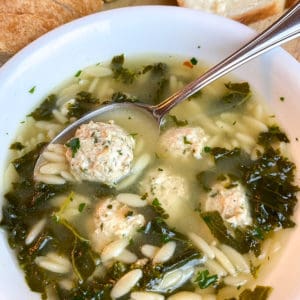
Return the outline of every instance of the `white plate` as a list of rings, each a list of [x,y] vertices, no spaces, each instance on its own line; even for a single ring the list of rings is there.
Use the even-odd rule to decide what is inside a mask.
[[[254,35],[252,30],[236,22],[220,17],[182,8],[157,6],[145,7],[140,6],[103,12],[80,19],[59,28],[45,35],[21,51],[0,69],[0,103],[2,111],[0,118],[0,168],[2,181],[9,146],[20,123],[38,102],[63,80],[69,78],[85,66],[110,59],[115,55],[123,53],[128,56],[147,53],[176,54],[190,58],[194,56],[210,64],[214,64],[237,48]],[[296,163],[300,167],[300,157],[295,155],[300,152],[300,144],[295,141],[300,126],[300,91],[299,87],[300,77],[300,66],[294,59],[281,49],[276,49],[255,60],[233,73],[240,78],[249,81],[252,87],[260,93],[269,103],[289,135]],[[274,287],[271,299],[300,299],[300,256],[297,251],[300,246],[300,230],[298,226],[292,234],[276,266],[268,276],[265,283]],[[37,295],[30,292],[10,250],[7,245],[5,234],[1,231],[0,240],[0,300],[39,299]],[[300,224],[299,210],[294,219]],[[36,86],[35,93],[31,94],[27,91]],[[280,96],[286,97],[284,103],[279,100]]]

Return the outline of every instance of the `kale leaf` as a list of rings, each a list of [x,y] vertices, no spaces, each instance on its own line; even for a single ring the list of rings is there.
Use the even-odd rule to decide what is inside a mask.
[[[209,212],[205,212],[201,214],[202,217],[205,222],[214,236],[221,242],[230,246],[235,249],[239,252],[244,254],[251,250],[251,243],[248,243],[246,236],[246,233],[242,233],[240,229],[230,229],[225,226],[225,223],[221,216],[219,212],[215,211],[211,211]]]
[[[153,90],[153,93],[151,98],[150,99],[151,103],[156,104],[157,104],[163,100],[165,96],[164,93],[169,81],[169,75],[168,77],[169,72],[168,65],[160,62],[155,64],[146,66],[143,71],[143,74],[150,71],[150,75],[151,81],[147,84],[151,83],[152,87],[147,87],[152,90]]]
[[[252,215],[256,223],[261,226],[274,228],[278,227],[287,228],[294,227],[295,223],[291,220],[297,200],[296,195],[299,188],[293,184],[294,178],[295,164],[291,162],[286,158],[282,157],[279,152],[269,147],[261,157],[254,161],[250,168],[247,169],[244,174],[244,181],[250,194],[249,198],[252,209]]]
[[[69,103],[68,106],[68,118],[72,117],[79,118],[86,114],[87,113],[95,109],[101,104],[99,99],[94,97],[91,93],[84,91],[82,91],[76,94],[74,103]]]
[[[272,288],[270,287],[260,286],[256,286],[254,290],[252,291],[249,289],[244,290],[239,296],[239,300],[266,300],[270,294],[272,290]]]
[[[251,213],[255,223],[260,226],[270,227],[273,229],[277,227],[289,228],[294,226],[294,222],[291,219],[297,201],[296,194],[299,188],[293,184],[294,178],[295,164],[291,162],[280,154],[279,151],[272,148],[267,148],[264,153],[259,156],[256,160],[251,160],[250,156],[238,148],[230,150],[219,148],[213,148],[211,152],[215,160],[217,170],[221,173],[227,174],[241,178],[241,183],[246,187],[248,196],[252,210]]]
[[[51,94],[42,102],[40,106],[33,111],[29,116],[32,116],[35,120],[40,121],[38,120],[43,120],[47,121],[53,119],[53,114],[52,112],[56,107],[57,96],[53,94]]]
[[[136,76],[136,73],[132,71],[131,71],[123,66],[124,64],[125,59],[124,54],[120,54],[122,55],[114,56],[112,59],[110,66],[113,72],[113,77],[117,80],[119,80],[126,84],[132,84]]]
[[[136,102],[139,100],[126,94],[121,92],[116,92],[114,93],[113,93],[111,101],[114,102],[118,103],[129,102]]]
[[[277,126],[270,126],[267,132],[261,132],[259,135],[258,140],[258,144],[260,144],[264,146],[268,146],[276,142],[282,142],[289,143],[289,140],[285,133],[281,131],[279,127]]]
[[[181,127],[189,125],[187,120],[182,120],[178,119],[175,115],[168,114],[164,117],[163,122],[163,123],[161,127],[164,130],[171,127]]]
[[[229,150],[222,148],[212,148],[209,153],[214,157],[215,163],[215,167],[209,170],[199,173],[197,176],[198,181],[202,186],[205,191],[209,191],[215,182],[222,176],[226,175],[235,180],[238,178],[242,185],[245,187],[251,210],[251,214],[253,221],[253,225],[242,228],[238,228],[232,229],[228,228],[218,212],[208,212],[201,214],[204,220],[216,238],[222,242],[229,245],[242,253],[247,253],[250,249],[254,251],[256,255],[259,254],[261,241],[265,239],[269,232],[278,228],[287,228],[294,227],[296,223],[291,219],[297,202],[296,194],[299,188],[293,184],[294,178],[295,164],[291,162],[277,151],[270,147],[265,149],[265,152],[259,155],[257,159],[251,160],[250,156],[239,148]]]
[[[232,83],[230,82],[224,85],[227,90],[222,98],[217,101],[215,101],[210,105],[212,105],[211,110],[216,114],[230,110],[240,107],[251,97],[251,93],[249,85],[247,82],[237,83]]]
[[[31,179],[33,175],[32,175],[35,164],[43,148],[46,144],[44,143],[40,143],[31,151],[19,158],[14,160],[12,163],[14,167],[18,173],[20,177],[26,179],[26,180]]]

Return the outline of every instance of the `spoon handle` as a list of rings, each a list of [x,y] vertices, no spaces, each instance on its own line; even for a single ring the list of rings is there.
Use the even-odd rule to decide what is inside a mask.
[[[167,113],[176,105],[192,95],[218,78],[224,75],[250,60],[259,55],[269,50],[278,45],[300,36],[300,0],[291,8],[285,14],[269,27],[227,58],[222,61],[210,69],[201,76],[156,106],[152,107],[154,116],[160,121],[166,113]]]

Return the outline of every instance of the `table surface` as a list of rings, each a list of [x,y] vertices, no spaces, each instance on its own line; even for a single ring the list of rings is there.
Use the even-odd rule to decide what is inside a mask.
[[[122,7],[128,6],[147,5],[177,5],[177,0],[115,0],[105,3],[103,6],[103,10],[107,10]],[[283,45],[282,47],[291,54],[294,58],[300,62],[300,37]],[[258,32],[260,32],[270,25],[273,22],[281,15],[276,15],[267,19],[248,25],[252,28]],[[6,62],[9,58],[9,55],[6,53],[0,53],[0,66]]]

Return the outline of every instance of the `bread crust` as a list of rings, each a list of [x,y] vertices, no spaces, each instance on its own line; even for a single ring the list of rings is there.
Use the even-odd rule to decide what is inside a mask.
[[[57,0],[57,2],[64,6],[68,7],[68,8],[73,10],[80,16],[84,16],[97,11],[100,11],[102,7],[103,3],[103,1],[101,0]]]
[[[23,47],[43,34],[56,27],[72,20],[89,14],[101,10],[103,4],[102,0],[0,0],[0,52],[4,52],[12,55]]]
[[[282,3],[276,2],[277,3],[272,3],[269,5],[259,8],[257,8],[241,15],[233,16],[231,17],[235,20],[245,24],[249,24],[257,21],[265,19],[271,16],[281,12],[283,11],[283,7]]]
[[[237,14],[234,15],[229,12],[224,12],[223,16],[224,15],[237,21],[241,22],[245,24],[249,24],[266,18],[270,16],[274,15],[283,11],[285,3],[285,0],[274,0],[271,3],[263,5],[259,5],[259,1],[258,0],[257,7],[251,8],[247,11]],[[189,7],[187,3],[185,0],[177,0],[178,5],[179,5],[183,7]],[[288,0],[291,1],[296,2],[296,0]]]
[[[58,21],[55,19],[51,19],[32,14],[16,14],[0,13],[0,22],[1,26],[0,39],[0,51],[10,54],[13,54],[22,48],[29,43],[48,31],[59,25]]]
[[[55,1],[51,0],[12,0],[0,0],[0,13],[13,14],[27,14],[36,15],[40,17],[52,19],[56,19],[60,24],[67,22],[79,16],[76,12],[71,10]]]

